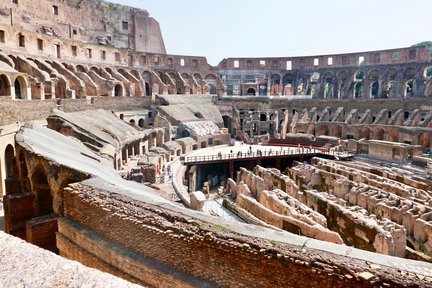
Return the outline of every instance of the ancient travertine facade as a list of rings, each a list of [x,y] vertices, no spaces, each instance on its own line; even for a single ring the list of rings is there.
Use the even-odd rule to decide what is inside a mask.
[[[432,287],[432,188],[430,159],[432,127],[432,47],[427,45],[368,52],[297,57],[257,58],[226,58],[216,66],[210,66],[204,56],[168,55],[158,22],[145,10],[97,0],[8,0],[0,3],[0,225],[8,233],[45,249],[140,285],[156,287]],[[13,252],[12,265],[16,271],[0,270],[0,283],[52,283],[28,279],[24,261],[14,261],[31,249],[0,233],[0,241],[17,249],[3,249],[2,259]],[[99,274],[91,272],[88,277],[78,281],[84,286],[95,277],[93,285],[99,285]],[[73,277],[60,268],[60,277]],[[111,283],[129,284],[113,277]],[[56,270],[56,257],[49,271]]]

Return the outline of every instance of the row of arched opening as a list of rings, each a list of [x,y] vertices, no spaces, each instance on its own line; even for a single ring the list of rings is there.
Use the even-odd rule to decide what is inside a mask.
[[[27,97],[27,80],[22,76],[20,76],[16,77],[13,81],[6,75],[1,73],[0,78],[0,96],[7,96],[11,97],[13,93],[13,98],[16,99],[26,99]],[[13,90],[12,87],[14,88]]]
[[[142,128],[146,127],[145,126],[145,120],[142,118],[141,117],[138,121],[138,126]],[[131,119],[130,121],[129,119],[129,124],[133,126],[137,125],[136,124],[136,123],[135,119]]]
[[[371,128],[367,127],[361,127],[358,131],[358,139],[373,140],[377,140],[395,142],[400,142],[400,134],[397,128],[392,128],[385,130],[384,128],[380,127]],[[342,126],[338,125],[334,125],[330,127],[327,125],[318,125],[318,131],[315,130],[315,125],[310,125],[307,129],[307,133],[319,136],[331,136],[335,137],[342,138]],[[425,150],[429,150],[431,147],[431,137],[430,133],[422,132],[417,135],[409,144],[421,145]]]
[[[342,70],[335,73],[331,71],[327,71],[322,74],[315,72],[310,75],[299,76],[293,73],[289,72],[282,77],[278,74],[271,75],[271,86],[270,93],[273,95],[291,95],[304,94],[309,95],[321,93],[315,97],[332,98],[387,98],[406,97],[411,96],[416,89],[414,80],[417,76],[424,77],[428,79],[432,77],[432,65],[422,69],[423,73],[419,76],[418,69],[412,67],[408,67],[401,71],[394,67],[389,68],[382,72],[379,69],[373,68],[366,73],[362,70],[358,70],[351,73],[346,70]],[[432,84],[427,84],[430,89],[426,89],[425,96],[432,96]]]

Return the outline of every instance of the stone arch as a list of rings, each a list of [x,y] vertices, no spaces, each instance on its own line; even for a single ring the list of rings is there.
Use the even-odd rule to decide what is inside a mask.
[[[150,96],[152,94],[151,81],[151,75],[149,71],[145,71],[142,73],[142,77],[145,83],[145,94],[146,96]]]
[[[142,118],[140,118],[138,122],[138,126],[142,128],[144,128],[145,122],[146,121]]]
[[[308,134],[315,135],[315,125],[312,124],[308,126],[307,129],[306,133]]]
[[[206,75],[204,79],[207,80],[217,80],[217,76],[215,74],[211,73],[210,73]]]
[[[426,78],[432,77],[432,66],[427,66],[429,67],[425,67],[423,71],[423,77],[428,77]]]
[[[328,136],[329,134],[329,129],[328,125],[320,125],[318,129],[318,134],[319,136],[323,135]]]
[[[394,80],[389,80],[386,84],[386,89],[384,94],[385,96],[385,98],[395,98],[397,94],[397,88]]]
[[[338,138],[342,138],[342,127],[339,125],[334,125],[331,129],[331,136],[338,137]]]
[[[416,69],[417,68],[409,66],[411,67],[406,67],[403,71],[403,79],[406,80],[414,78],[416,74]]]
[[[431,138],[429,133],[423,132],[425,133],[420,133],[418,137],[418,144],[422,146],[424,150],[428,150],[430,149],[431,141],[430,137]]]
[[[376,68],[371,68],[367,73],[367,77],[369,85],[367,86],[369,93],[368,93],[369,98],[380,98],[379,94],[380,82],[379,84],[380,74],[380,70]]]
[[[354,85],[353,94],[353,98],[361,98],[363,93],[363,83],[361,82],[356,82]]]
[[[68,63],[64,62],[62,62],[62,65],[67,69],[70,71],[75,73],[76,71],[74,68],[74,66]]]
[[[353,81],[354,83],[352,92],[352,96],[354,99],[358,98],[362,98],[364,90],[363,83],[364,76],[364,72],[361,70],[356,70],[353,74]]]
[[[334,98],[334,87],[335,77],[334,73],[330,71],[327,71],[323,74],[322,79],[323,92],[322,96],[325,98]]]
[[[224,128],[227,128],[229,133],[231,134],[232,132],[232,119],[231,117],[227,115],[223,115],[222,117],[224,125]]]
[[[4,155],[5,173],[4,175],[5,179],[12,178],[18,174],[18,168],[16,162],[15,154],[15,150],[13,146],[10,144],[8,144],[5,149]]]
[[[134,119],[132,119],[129,121],[130,125],[135,126],[136,123]]]
[[[114,87],[114,96],[124,96],[124,90],[121,84],[116,84]]]
[[[100,68],[95,66],[93,66],[89,69],[92,71],[99,75],[100,75]]]
[[[337,82],[337,86],[335,90],[335,98],[341,99],[344,98],[349,97],[347,93],[347,88],[346,82],[348,81],[349,77],[350,74],[345,70],[341,70],[340,72],[339,70],[336,76]]]
[[[354,81],[360,81],[364,79],[364,72],[361,70],[357,70],[353,73],[353,77]]]
[[[31,184],[32,192],[35,196],[35,201],[34,205],[35,211],[35,216],[40,216],[47,215],[53,213],[53,196],[49,184],[46,172],[42,166],[38,166],[33,170],[33,174],[31,176]]]
[[[119,73],[126,78],[127,78],[127,74],[126,70],[125,70],[122,68],[118,69],[117,70],[118,74]]]
[[[404,88],[404,97],[409,97],[413,94],[414,86],[414,80],[412,79],[408,79],[410,80],[405,81]]]
[[[190,84],[190,75],[187,73],[181,73],[181,76],[184,81],[188,84]]]
[[[399,133],[398,129],[393,128],[389,128],[391,129],[388,129],[387,134],[387,139],[385,140],[392,142],[399,142]]]
[[[383,128],[382,127],[378,127],[373,130],[373,140],[384,140],[384,136],[385,132]]]
[[[384,76],[390,80],[395,80],[398,74],[398,69],[395,67],[391,67],[387,69],[386,68],[384,75]]]
[[[76,68],[77,72],[80,72],[87,73],[87,69],[88,71],[87,67],[83,66],[85,65],[78,64],[77,66],[76,64]]]
[[[113,70],[111,68],[107,67],[103,68],[107,71],[106,72],[112,76],[113,76]]]
[[[247,95],[253,96],[257,95],[256,94],[255,95],[256,91],[255,89],[251,87],[251,89],[250,87],[247,91]]]
[[[130,72],[135,78],[140,79],[140,75],[138,71],[134,69],[133,68]]]
[[[11,96],[11,82],[8,76],[4,74],[1,74],[0,77],[0,96]]]
[[[14,82],[15,93],[14,98],[15,99],[27,99],[27,90],[28,84],[26,79],[22,76],[17,76]]]
[[[289,72],[284,75],[282,79],[282,87],[280,88],[284,88],[282,90],[283,95],[289,96],[294,94],[294,88],[295,76],[293,73]]]
[[[214,74],[210,73],[205,76],[205,80],[206,82],[210,87],[210,94],[217,94],[217,76]]]
[[[279,95],[281,90],[281,77],[280,75],[275,73],[271,75],[271,95]]]
[[[369,127],[361,127],[359,130],[359,134],[358,139],[364,139],[369,140],[370,138],[370,131]]]
[[[197,82],[198,80],[198,82],[200,85],[203,78],[201,74],[197,72],[193,74],[194,77]]]
[[[380,70],[376,68],[374,68],[370,69],[367,73],[367,79],[372,80],[378,80],[380,76]]]
[[[379,98],[379,82],[377,81],[373,81],[370,85],[370,98]]]

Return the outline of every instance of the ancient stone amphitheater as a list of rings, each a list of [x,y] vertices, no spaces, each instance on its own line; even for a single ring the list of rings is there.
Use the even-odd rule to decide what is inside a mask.
[[[430,158],[432,127],[432,47],[427,45],[370,52],[300,57],[222,59],[218,66],[209,65],[205,57],[167,54],[158,22],[144,10],[97,0],[11,0],[4,0],[0,5],[0,226],[6,233],[0,232],[0,287],[266,287],[432,287],[432,163]]]

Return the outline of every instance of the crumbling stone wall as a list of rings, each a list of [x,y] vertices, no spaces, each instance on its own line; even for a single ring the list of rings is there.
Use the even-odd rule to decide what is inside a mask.
[[[50,114],[52,109],[59,109],[68,112],[73,112],[91,109],[102,109],[116,111],[122,111],[137,110],[150,107],[150,99],[142,97],[129,97],[125,98],[111,97],[93,97],[90,103],[86,99],[64,100],[59,100],[29,101],[22,101],[0,100],[0,126],[9,124],[17,121],[20,122],[24,122],[34,120],[46,119]]]
[[[429,247],[430,231],[431,224],[428,216],[432,210],[429,206],[430,197],[428,192],[391,179],[387,179],[376,175],[339,164],[334,161],[318,158],[313,159],[314,166],[305,164],[294,167],[290,169],[291,174],[294,179],[304,191],[314,188],[320,191],[325,191],[338,197],[340,201],[359,206],[367,210],[370,215],[376,215],[377,219],[382,220],[389,220],[399,225],[403,226],[406,231],[406,237],[409,244],[412,248],[406,247],[407,257],[416,257],[427,260],[429,256],[422,256],[423,254],[430,255],[431,251]],[[311,175],[315,175],[314,177],[322,180],[314,186],[311,182]],[[411,253],[417,254],[417,256],[411,256]]]
[[[363,249],[380,253],[404,257],[406,242],[406,232],[404,227],[388,220],[378,220],[368,215],[367,211],[355,206],[349,207],[342,199],[309,189],[323,189],[321,178],[334,184],[335,179],[321,175],[318,168],[308,165],[299,165],[304,169],[295,167],[291,169],[294,180],[302,179],[300,186],[294,185],[286,185],[288,176],[282,174],[275,169],[267,169],[256,165],[254,170],[264,177],[265,187],[281,186],[280,182],[284,183],[283,188],[288,190],[288,194],[282,191],[274,190],[270,192],[265,190],[259,190],[261,177],[241,167],[238,178],[241,182],[237,185],[236,202],[237,206],[249,212],[253,215],[267,223],[294,233],[301,233],[306,236],[327,241],[339,243],[343,242]],[[256,200],[250,195],[258,195]],[[316,212],[311,213],[309,206]],[[252,192],[243,194],[244,190]],[[343,177],[336,174],[332,174],[338,177]],[[331,230],[322,229],[327,227]]]

